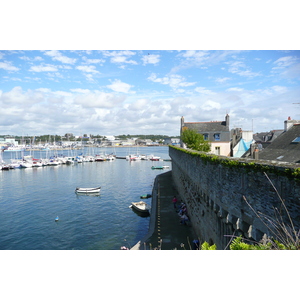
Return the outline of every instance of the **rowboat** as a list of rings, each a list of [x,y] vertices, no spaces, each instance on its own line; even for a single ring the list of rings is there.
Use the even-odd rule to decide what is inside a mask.
[[[149,213],[151,207],[146,203],[144,201],[141,201],[137,202],[132,202],[130,208],[132,208],[140,212],[147,213]]]
[[[78,186],[75,190],[75,193],[83,194],[87,194],[100,193],[101,187],[91,188],[80,188]]]
[[[150,194],[144,194],[140,196],[141,199],[145,199],[150,198],[153,196]]]
[[[168,166],[152,166],[151,168],[152,170],[157,169],[166,169],[170,167]]]

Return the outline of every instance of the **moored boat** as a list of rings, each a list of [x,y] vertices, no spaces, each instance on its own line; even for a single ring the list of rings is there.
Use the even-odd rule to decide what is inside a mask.
[[[81,188],[77,187],[75,190],[75,193],[82,194],[87,194],[100,193],[101,187],[91,188]]]
[[[132,202],[130,208],[132,208],[140,212],[145,213],[150,213],[150,208],[151,208],[147,203],[143,201],[138,201],[140,202]]]
[[[151,168],[152,170],[157,169],[166,169],[170,167],[168,166],[152,166]]]
[[[150,198],[153,196],[150,194],[144,194],[140,196],[141,199],[145,199]]]

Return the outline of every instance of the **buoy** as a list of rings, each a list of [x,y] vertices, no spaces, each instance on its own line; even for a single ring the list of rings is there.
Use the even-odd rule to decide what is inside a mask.
[[[58,216],[55,218],[55,222],[59,221],[59,217]]]

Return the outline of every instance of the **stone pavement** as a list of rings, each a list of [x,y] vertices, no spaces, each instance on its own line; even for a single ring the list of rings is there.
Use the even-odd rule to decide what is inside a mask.
[[[196,238],[194,231],[191,224],[187,225],[180,224],[180,218],[173,205],[172,200],[175,194],[178,200],[178,207],[181,201],[172,181],[172,171],[160,174],[156,177],[153,188],[149,232],[141,241],[131,248],[131,250],[152,250],[156,249],[167,250],[189,250],[193,249],[193,245],[192,241]]]

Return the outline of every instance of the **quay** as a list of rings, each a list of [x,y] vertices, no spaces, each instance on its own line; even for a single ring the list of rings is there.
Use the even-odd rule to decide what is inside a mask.
[[[177,207],[181,204],[181,200],[173,184],[172,177],[172,171],[168,171],[157,176],[153,186],[149,230],[147,235],[129,250],[193,250],[193,245],[192,241],[197,237],[189,221],[187,226],[180,223],[180,218],[173,205],[172,200],[175,195],[178,198]]]

